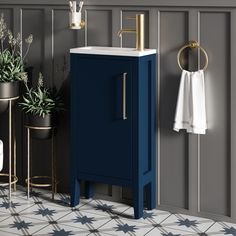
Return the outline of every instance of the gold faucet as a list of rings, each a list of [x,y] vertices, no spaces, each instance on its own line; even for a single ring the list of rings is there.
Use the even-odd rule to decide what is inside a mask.
[[[136,33],[136,50],[141,51],[145,50],[144,49],[144,14],[136,14],[136,17],[134,18],[129,17],[126,19],[135,19],[136,21],[136,29],[122,29],[118,31],[118,35],[120,38],[122,34],[125,33]]]

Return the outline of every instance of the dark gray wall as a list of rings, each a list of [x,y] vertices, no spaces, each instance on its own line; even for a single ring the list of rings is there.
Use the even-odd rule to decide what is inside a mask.
[[[157,196],[158,208],[173,210],[220,219],[236,221],[236,127],[233,123],[236,119],[236,68],[235,64],[236,58],[235,44],[236,40],[236,3],[232,0],[198,0],[142,0],[127,1],[89,0],[85,1],[85,12],[86,26],[85,30],[75,31],[68,29],[68,10],[67,1],[61,0],[42,0],[35,3],[31,0],[1,0],[0,6],[14,32],[21,31],[23,37],[30,33],[34,34],[35,40],[28,58],[28,63],[34,66],[34,77],[41,69],[44,73],[48,85],[62,89],[67,107],[69,103],[68,77],[69,71],[69,48],[85,45],[93,45],[135,47],[135,35],[124,35],[121,41],[117,36],[118,30],[122,27],[134,27],[134,22],[125,18],[141,12],[145,14],[146,28],[146,47],[158,49],[157,78],[157,88],[158,92],[157,107],[158,126],[157,133]],[[209,128],[206,135],[189,135],[184,132],[176,133],[172,129],[181,70],[177,67],[176,56],[179,48],[190,40],[198,40],[206,50],[209,56],[209,67],[206,72],[206,83],[207,117]],[[61,190],[68,191],[69,145],[69,129],[68,112],[60,115],[60,124],[56,139],[56,150]],[[33,158],[36,166],[35,170],[41,173],[48,171],[47,165],[50,153],[50,142],[34,142]],[[103,185],[97,185],[97,193],[116,200],[130,200],[132,195],[129,190]],[[25,148],[21,148],[22,142],[25,138],[25,130],[18,128],[18,175],[24,175],[26,167],[25,156]],[[197,68],[196,62],[189,57],[185,66]],[[22,121],[18,111],[18,124]],[[8,134],[2,132],[3,138]],[[7,117],[1,116],[1,121]]]

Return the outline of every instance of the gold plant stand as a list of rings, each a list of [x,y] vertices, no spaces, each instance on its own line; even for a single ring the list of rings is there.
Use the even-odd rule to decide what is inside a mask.
[[[9,169],[8,173],[0,173],[0,176],[9,177],[9,179],[8,183],[0,183],[0,186],[6,187],[4,186],[9,186],[9,201],[11,201],[12,189],[11,185],[12,186],[13,184],[13,190],[16,191],[16,184],[18,180],[17,176],[16,175],[16,143],[15,126],[12,122],[14,117],[12,111],[12,102],[18,99],[20,97],[18,96],[16,97],[15,97],[0,99],[0,101],[8,101],[9,105],[8,106],[8,125],[9,139],[8,143],[9,147]],[[12,148],[13,150],[13,175],[12,172]],[[13,145],[12,146],[12,141],[13,141]]]
[[[56,160],[54,152],[54,141],[55,127],[37,127],[25,125],[27,129],[27,178],[25,181],[27,185],[27,199],[29,199],[30,195],[30,189],[33,187],[52,187],[52,200],[54,200],[54,196],[57,191],[57,183],[58,183],[56,179]],[[32,176],[32,166],[31,143],[31,130],[52,130],[51,145],[51,176]],[[37,180],[38,179],[44,179],[49,180],[48,183],[34,183],[33,180]]]

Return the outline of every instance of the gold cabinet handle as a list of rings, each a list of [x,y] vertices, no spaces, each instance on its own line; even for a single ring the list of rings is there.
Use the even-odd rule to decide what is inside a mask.
[[[127,118],[127,116],[126,107],[127,109],[126,104],[126,98],[127,100],[126,95],[126,87],[127,73],[125,73],[127,72],[123,73],[123,120],[126,120]]]

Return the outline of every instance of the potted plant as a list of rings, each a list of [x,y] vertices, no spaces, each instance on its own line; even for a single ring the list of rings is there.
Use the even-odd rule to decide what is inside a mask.
[[[29,88],[28,83],[27,77],[25,77],[24,82],[26,88],[26,92],[23,96],[23,101],[19,103],[22,109],[25,113],[25,125],[27,126],[34,127],[39,129],[32,129],[32,137],[40,139],[46,139],[51,137],[51,129],[40,129],[41,128],[55,127],[57,122],[57,112],[63,109],[63,105],[60,96],[56,93],[55,89],[51,90],[45,87],[44,86],[43,77],[42,73],[39,73],[38,82],[36,87]]]
[[[24,60],[28,53],[30,48],[30,46],[33,40],[33,35],[28,35],[30,36],[24,40],[27,45],[27,49],[23,57],[22,54],[22,49],[21,51],[22,42],[20,34],[18,33],[16,39],[13,35],[12,32],[8,29],[4,19],[4,15],[1,13],[0,20],[0,102],[0,111],[4,111],[8,105],[8,101],[3,100],[6,99],[19,96],[19,81],[22,81],[26,75],[24,68]]]

